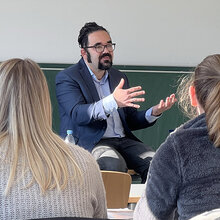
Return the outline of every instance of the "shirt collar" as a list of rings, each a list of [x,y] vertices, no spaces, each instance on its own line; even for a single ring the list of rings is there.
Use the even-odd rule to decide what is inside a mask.
[[[98,80],[94,73],[92,71],[86,63],[86,65],[94,81],[98,83],[104,84],[108,78],[108,71],[106,70],[104,75],[101,80]]]

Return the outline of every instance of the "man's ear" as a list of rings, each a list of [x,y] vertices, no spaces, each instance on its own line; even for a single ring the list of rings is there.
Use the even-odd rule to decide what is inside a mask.
[[[81,48],[81,54],[83,58],[86,54],[86,52],[84,48]]]
[[[195,87],[194,86],[190,86],[189,88],[189,92],[191,103],[191,104],[193,107],[197,107],[198,105],[198,103],[195,91]]]

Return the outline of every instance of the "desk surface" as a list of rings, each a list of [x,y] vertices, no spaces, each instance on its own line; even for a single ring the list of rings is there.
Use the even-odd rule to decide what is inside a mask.
[[[122,209],[109,209],[107,210],[108,214],[108,219],[125,219],[123,220],[127,219],[132,220],[133,218],[133,213],[134,211],[130,209],[126,208]]]
[[[145,189],[145,184],[131,184],[130,192],[129,197],[128,203],[137,203],[143,193]]]

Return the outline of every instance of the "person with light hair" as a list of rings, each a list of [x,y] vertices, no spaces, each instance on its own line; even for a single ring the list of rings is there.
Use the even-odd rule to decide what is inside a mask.
[[[107,213],[104,187],[98,165],[90,153],[80,147],[71,144],[67,145],[61,138],[52,131],[52,122],[50,97],[46,79],[39,66],[33,61],[29,59],[10,59],[0,64],[0,98],[1,102],[0,107],[0,219],[30,219],[60,217],[82,217],[107,218]]]
[[[134,220],[154,219],[165,220],[174,219],[187,220],[206,211],[220,208],[220,112],[220,53],[206,57],[196,68],[192,76],[185,76],[177,90],[179,103],[186,113],[193,118],[178,128],[168,136],[164,143],[160,146],[153,159],[149,169],[149,174],[147,178],[146,190],[136,206],[134,213]]]

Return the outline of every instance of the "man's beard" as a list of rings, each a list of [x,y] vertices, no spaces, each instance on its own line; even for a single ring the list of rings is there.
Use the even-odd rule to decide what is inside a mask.
[[[107,53],[102,54],[99,58],[98,67],[98,69],[103,70],[107,70],[112,66],[113,62],[112,63],[112,58],[111,54]],[[89,52],[87,50],[87,59],[88,63],[92,63],[91,56]],[[105,57],[107,56],[111,59],[109,60],[104,60],[103,64],[102,62],[101,64],[101,60],[104,56]]]
[[[112,65],[112,58],[111,54],[107,53],[102,54],[99,58],[98,69],[103,70],[108,70]],[[102,62],[101,64],[101,60],[104,56],[105,58],[107,56],[111,59],[109,60],[104,60],[103,64]]]

